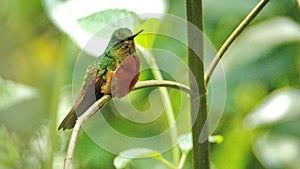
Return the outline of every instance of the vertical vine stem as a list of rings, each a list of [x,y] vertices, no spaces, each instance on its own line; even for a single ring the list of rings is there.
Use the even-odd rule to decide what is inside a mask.
[[[194,122],[192,127],[193,145],[193,165],[194,169],[210,169],[209,150],[209,144],[208,139],[201,143],[198,142],[199,136],[207,118],[207,104],[206,87],[204,79],[204,69],[203,58],[204,60],[203,34],[197,34],[196,30],[187,24],[188,44],[189,47],[188,52],[188,61],[189,67],[192,73],[190,76],[190,86],[192,91],[190,96],[191,112],[191,117]],[[197,27],[197,29],[203,32],[203,17],[202,0],[186,0],[186,4],[187,18],[188,24],[192,24]],[[191,48],[199,50],[200,56],[198,56]],[[193,81],[194,77],[196,81],[196,85]],[[196,92],[198,87],[199,93]],[[198,35],[200,37],[194,37]],[[207,131],[203,132],[208,132],[208,128]]]
[[[49,158],[47,166],[42,166],[42,168],[53,168],[53,165],[55,156],[55,152],[57,149],[58,144],[57,141],[57,136],[58,138],[57,131],[57,123],[56,125],[57,120],[58,108],[60,95],[60,91],[63,84],[65,77],[65,73],[63,72],[66,72],[65,67],[66,56],[68,45],[67,47],[68,41],[68,40],[66,36],[62,36],[60,40],[60,46],[57,59],[53,73],[52,73],[55,78],[53,78],[50,95],[48,103],[49,107],[49,116],[51,120],[50,127],[51,150],[49,153]]]
[[[215,68],[224,54],[232,43],[240,34],[247,26],[257,15],[269,1],[270,0],[261,0],[246,17],[238,26],[226,40],[219,50],[218,51],[208,69],[205,75],[205,83],[207,84]]]
[[[161,94],[163,102],[165,105],[165,110],[167,117],[168,123],[169,123],[171,139],[171,143],[174,145],[176,145],[177,141],[177,132],[176,121],[174,115],[174,113],[171,101],[168,93],[167,88],[159,88],[159,90]],[[142,54],[145,58],[147,62],[152,68],[151,70],[156,80],[163,80],[163,78],[161,72],[160,72],[157,64],[155,59],[150,52],[146,52]],[[172,150],[174,164],[177,166],[179,162],[180,154],[180,152],[177,146],[174,146],[174,148]]]
[[[182,153],[182,154],[178,167],[178,169],[182,169],[184,165],[187,158],[188,153],[184,153],[186,152]]]

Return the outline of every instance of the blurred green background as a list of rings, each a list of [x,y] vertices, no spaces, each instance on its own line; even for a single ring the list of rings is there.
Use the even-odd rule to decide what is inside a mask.
[[[223,135],[225,139],[222,144],[211,144],[211,161],[213,168],[224,169],[282,168],[289,169],[297,169],[300,165],[300,69],[300,21],[299,8],[295,0],[272,0],[245,30],[233,45],[225,56],[223,64],[226,74],[227,85],[225,110],[220,123],[214,133]],[[1,0],[0,5],[0,44],[1,57],[0,69],[0,168],[62,168],[70,131],[62,132],[57,131],[57,124],[61,118],[58,112],[63,110],[66,114],[69,108],[62,108],[62,104],[71,106],[71,87],[74,65],[80,49],[68,36],[63,33],[50,21],[42,2],[37,0],[19,1]],[[222,0],[204,0],[205,26],[205,33],[211,41],[217,50],[244,17],[245,17],[258,1]],[[76,149],[74,162],[77,168],[113,168],[113,160],[116,155],[106,151],[95,144],[82,131]],[[158,37],[154,45],[160,48],[166,48],[186,60],[186,49],[180,44]],[[156,123],[150,124],[137,131],[146,136],[163,130],[167,127],[165,117],[161,117]],[[166,168],[156,160],[149,158],[133,160],[132,168]],[[185,2],[169,0],[168,13],[185,19]],[[116,128],[128,123],[115,115],[105,115]],[[176,111],[177,101],[182,96],[170,89],[174,109]],[[141,79],[148,79],[152,77],[151,73],[145,72]],[[190,168],[191,162],[190,154],[184,168]],[[167,159],[171,159],[171,153],[167,151],[164,155]],[[129,135],[136,135],[135,130],[128,130]],[[141,101],[141,109],[148,101]],[[133,124],[131,127],[140,127]],[[149,91],[145,89],[144,94]]]

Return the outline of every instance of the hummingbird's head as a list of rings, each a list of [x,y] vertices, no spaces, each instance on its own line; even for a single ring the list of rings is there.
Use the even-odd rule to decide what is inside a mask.
[[[135,52],[134,38],[143,31],[144,30],[142,30],[135,34],[132,33],[130,29],[126,28],[120,28],[116,30],[113,33],[107,49],[108,50],[120,51],[132,53]],[[124,51],[125,50],[127,51]]]

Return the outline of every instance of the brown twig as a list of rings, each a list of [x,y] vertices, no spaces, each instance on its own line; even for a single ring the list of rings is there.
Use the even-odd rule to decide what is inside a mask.
[[[86,121],[97,112],[111,99],[111,95],[105,95],[97,101],[85,112],[79,117],[78,118],[72,132],[71,138],[70,139],[66,157],[65,160],[64,169],[71,169],[72,167],[72,160],[74,153],[77,140],[80,129],[80,128],[85,121]],[[134,90],[136,90],[148,87],[169,87],[177,89],[179,89],[185,92],[190,93],[190,89],[189,87],[179,83],[171,81],[153,80],[150,80],[146,81],[138,82],[135,86]]]

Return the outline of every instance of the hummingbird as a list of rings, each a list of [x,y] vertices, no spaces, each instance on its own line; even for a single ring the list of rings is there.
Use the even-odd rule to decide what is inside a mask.
[[[78,98],[73,106],[67,115],[61,123],[58,128],[58,130],[63,129],[72,129],[75,125],[77,118],[83,114],[89,107],[103,96],[108,94],[113,97],[120,98],[126,95],[131,91],[138,80],[139,77],[140,59],[136,52],[134,38],[144,30],[139,31],[134,35],[129,28],[120,28],[115,30],[112,35],[107,47],[102,55],[99,56],[93,63],[89,65],[87,69],[84,77],[84,81]]]

